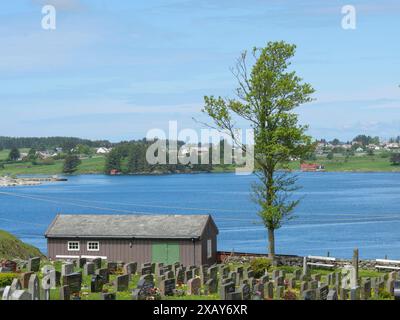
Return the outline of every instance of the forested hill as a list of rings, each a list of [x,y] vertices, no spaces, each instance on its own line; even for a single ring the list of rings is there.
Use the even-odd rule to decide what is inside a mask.
[[[108,147],[112,146],[112,143],[106,140],[95,141],[73,137],[6,137],[0,136],[0,149],[25,148],[34,148],[38,150],[46,149],[50,149],[60,147],[64,149],[69,149],[73,148],[79,144],[84,145],[91,147]]]

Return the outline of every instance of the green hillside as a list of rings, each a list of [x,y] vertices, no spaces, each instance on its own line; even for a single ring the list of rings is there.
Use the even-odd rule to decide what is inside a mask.
[[[33,246],[27,244],[23,242],[14,236],[7,232],[0,230],[0,259],[17,259],[15,258],[23,259],[27,259],[31,257],[43,257],[44,255],[40,251],[40,250]]]

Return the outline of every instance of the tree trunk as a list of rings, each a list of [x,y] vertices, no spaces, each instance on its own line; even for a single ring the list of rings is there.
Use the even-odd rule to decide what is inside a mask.
[[[269,250],[269,258],[270,258],[273,265],[275,264],[275,240],[274,229],[269,228],[268,230],[268,234]]]

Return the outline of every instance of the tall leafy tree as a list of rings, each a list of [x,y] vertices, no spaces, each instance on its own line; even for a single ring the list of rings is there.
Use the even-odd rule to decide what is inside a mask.
[[[18,160],[20,157],[20,153],[19,149],[14,147],[15,148],[12,148],[10,152],[8,158],[10,159],[8,160],[14,161]]]
[[[307,154],[312,151],[313,145],[310,137],[306,135],[307,126],[298,125],[298,116],[293,112],[296,107],[312,100],[311,95],[314,91],[311,85],[302,81],[295,72],[289,70],[290,60],[295,54],[295,46],[284,42],[269,42],[265,48],[254,48],[250,53],[244,52],[237,61],[236,67],[231,70],[239,84],[236,90],[236,98],[225,98],[210,96],[205,96],[205,106],[203,111],[210,116],[214,123],[214,127],[229,132],[235,142],[246,152],[246,146],[236,140],[236,120],[244,119],[254,130],[254,150],[255,170],[258,180],[253,187],[253,197],[259,208],[258,213],[267,229],[269,245],[268,251],[270,257],[274,262],[275,256],[275,230],[281,227],[282,223],[293,217],[292,213],[299,201],[292,198],[292,193],[296,188],[296,177],[288,171],[288,165],[292,158],[302,158]]]
[[[70,174],[74,173],[78,168],[78,167],[81,163],[81,161],[78,156],[72,154],[68,154],[70,155],[67,155],[64,161],[63,172],[63,173]]]

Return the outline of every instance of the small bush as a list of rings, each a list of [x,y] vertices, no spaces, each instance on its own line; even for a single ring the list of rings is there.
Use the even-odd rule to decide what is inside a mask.
[[[11,285],[12,282],[14,278],[18,278],[18,275],[13,273],[0,273],[0,287],[5,287]]]
[[[251,268],[254,272],[254,274],[255,278],[259,278],[263,276],[265,274],[265,270],[268,270],[271,266],[272,264],[270,259],[266,258],[254,258],[250,263]]]

